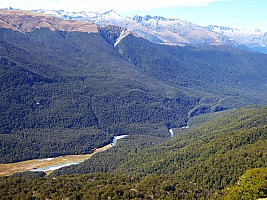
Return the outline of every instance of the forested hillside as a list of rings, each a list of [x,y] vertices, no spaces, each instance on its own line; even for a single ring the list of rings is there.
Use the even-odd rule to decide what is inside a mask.
[[[164,173],[174,174],[179,177],[185,180],[194,182],[201,186],[205,186],[211,189],[221,189],[230,184],[236,182],[237,178],[245,172],[248,168],[266,167],[267,162],[266,157],[266,153],[267,113],[266,107],[262,108],[255,108],[251,108],[241,109],[211,121],[201,126],[193,128],[178,134],[173,140],[142,152],[129,161],[118,167],[117,171],[121,173],[143,175],[155,173],[159,174]]]
[[[200,126],[186,130],[176,130],[177,134],[173,139],[166,141],[155,141],[155,143],[146,141],[142,138],[134,143],[133,136],[122,139],[116,147],[96,155],[79,166],[68,167],[42,178],[43,174],[22,173],[9,177],[0,178],[0,190],[3,195],[4,199],[21,197],[48,198],[76,198],[86,199],[90,197],[102,199],[184,199],[255,199],[267,197],[266,169],[267,165],[266,153],[267,131],[266,127],[267,121],[267,107],[248,107],[227,113],[215,118]],[[73,173],[77,175],[66,175],[56,176],[54,175]],[[87,173],[92,171],[106,171],[101,173]],[[139,143],[145,145],[140,148],[141,145],[133,145]],[[77,174],[86,173],[82,176]]]
[[[76,173],[93,172],[92,168],[100,170],[102,166],[110,166],[102,170],[105,171],[128,175],[130,174],[135,177],[142,177],[166,174],[170,177],[175,177],[175,180],[179,180],[196,184],[201,190],[203,196],[207,191],[214,192],[212,198],[217,198],[240,199],[242,197],[248,199],[255,199],[261,197],[267,197],[265,175],[258,175],[257,170],[248,173],[253,173],[256,175],[246,175],[242,176],[248,169],[266,167],[267,163],[266,145],[267,139],[267,107],[251,107],[250,108],[240,109],[233,112],[224,113],[221,117],[216,116],[214,120],[210,119],[210,121],[200,126],[184,131],[177,129],[175,138],[152,148],[140,149],[136,149],[132,146],[128,147],[129,138],[125,138],[123,143],[115,149],[106,152],[83,163],[82,167],[74,166],[57,171],[56,173]],[[219,191],[233,184],[238,184],[229,190]],[[237,182],[240,177],[244,186],[240,186]],[[264,169],[260,172],[260,168],[258,173],[265,173]],[[117,168],[111,167],[116,165]],[[207,195],[205,198],[210,199]],[[225,192],[225,196],[221,197]],[[255,186],[251,185],[257,183]]]
[[[42,15],[19,13],[10,11],[6,16],[3,12],[1,20],[17,30],[8,29],[7,25],[0,29],[1,104],[0,128],[1,132],[1,162],[11,162],[33,158],[52,157],[57,155],[87,153],[111,140],[113,135],[128,134],[148,134],[164,137],[169,135],[168,127],[178,127],[186,124],[187,114],[199,101],[199,97],[192,94],[188,95],[176,88],[171,87],[143,73],[132,64],[124,60],[119,53],[96,31],[64,31],[60,28],[53,30],[41,26],[45,20],[53,24],[56,19],[47,19]],[[21,28],[32,27],[32,29],[21,32]],[[71,135],[77,133],[77,140],[72,139]],[[36,28],[30,23],[39,24]],[[167,93],[173,93],[169,99]],[[58,148],[55,153],[53,145]],[[42,140],[47,137],[47,141]]]
[[[82,22],[66,21],[40,14],[21,11],[0,11],[0,89],[1,93],[0,106],[0,164],[36,158],[46,158],[71,154],[88,154],[96,148],[112,142],[113,137],[117,135],[129,135],[119,141],[117,145],[103,152],[94,155],[89,159],[78,165],[68,167],[55,171],[48,176],[43,173],[26,172],[0,178],[0,193],[2,199],[60,199],[64,198],[77,199],[229,199],[255,199],[267,196],[266,188],[267,146],[267,106],[266,78],[267,74],[267,55],[244,51],[225,46],[204,46],[200,47],[180,46],[169,46],[152,43],[122,28],[113,26],[102,27]],[[170,137],[169,128],[174,132],[174,138]]]
[[[214,110],[218,109],[219,105],[227,107],[235,107],[242,104],[261,103],[266,103],[266,80],[265,76],[267,72],[266,67],[266,55],[262,54],[257,54],[250,52],[241,50],[226,46],[203,46],[198,48],[192,47],[169,46],[151,43],[141,38],[129,34],[121,40],[116,47],[123,57],[137,66],[141,71],[166,83],[177,88],[182,88],[188,91],[201,92],[205,96],[213,95],[220,99],[220,102],[212,102],[218,106]]]
[[[118,146],[86,161],[79,166],[73,166],[56,171],[55,174],[76,173],[85,173],[97,171],[118,172],[125,175],[130,174],[137,176],[145,176],[151,174],[174,174],[178,177],[186,180],[195,182],[199,185],[206,186],[212,188],[221,189],[231,183],[234,183],[237,179],[246,169],[266,166],[266,141],[267,107],[249,107],[225,114],[200,126],[186,130],[174,129],[177,135],[172,139],[159,145],[145,149],[146,145],[142,148],[130,144],[138,144],[139,139],[123,138],[124,141],[119,143]],[[143,138],[139,141],[142,145]]]
[[[114,135],[128,134],[135,135],[151,135],[159,137],[169,137],[168,129],[186,126],[189,118],[202,114],[253,104],[266,104],[266,55],[236,50],[229,47],[207,47],[197,48],[160,45],[149,42],[121,28],[112,26],[99,28],[95,25],[82,22],[66,21],[40,14],[21,11],[1,11],[0,48],[1,114],[0,119],[1,147],[0,162],[11,162],[34,158],[50,157],[67,154],[76,154],[88,152],[111,141]],[[122,30],[127,34],[122,36]],[[76,139],[72,139],[73,134]]]
[[[266,55],[245,51],[227,46],[212,46],[204,45],[200,47],[180,46],[171,46],[152,43],[138,36],[128,32],[119,27],[111,26],[100,28],[102,36],[119,51],[125,59],[132,63],[145,74],[155,78],[162,82],[187,93],[192,93],[201,97],[198,103],[188,114],[189,118],[200,114],[206,113],[255,104],[266,104],[266,75],[267,71],[266,66]]]

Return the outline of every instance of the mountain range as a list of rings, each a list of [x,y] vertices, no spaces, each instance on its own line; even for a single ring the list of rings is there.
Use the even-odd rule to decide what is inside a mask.
[[[162,136],[169,136],[168,129],[185,126],[190,118],[204,113],[215,112],[255,104],[267,104],[266,81],[267,74],[266,63],[266,55],[247,51],[223,45],[218,46],[206,45],[199,47],[164,45],[151,42],[123,28],[116,26],[99,27],[95,24],[86,22],[62,20],[58,18],[34,12],[1,10],[0,15],[1,35],[0,39],[1,51],[0,57],[2,90],[0,131],[12,142],[5,147],[15,150],[11,156],[2,148],[1,161],[12,161],[41,156],[52,156],[60,154],[84,152],[111,140],[113,135],[128,134],[144,134]],[[72,129],[78,129],[77,137],[81,139],[85,131],[91,133],[93,138],[96,132],[99,138],[91,144],[76,150],[67,147],[74,143],[68,136],[62,145],[62,149],[55,152],[42,149],[46,147],[46,143],[27,154],[17,147],[17,143],[13,143],[12,137],[20,138],[21,145],[35,148],[31,140],[37,141],[43,138],[42,133],[48,134],[52,141],[63,142],[54,138],[76,131]],[[25,132],[35,132],[39,134],[28,134],[28,140],[23,140]]]
[[[95,23],[100,26],[115,25],[129,30],[152,42],[173,45],[191,45],[195,46],[206,45],[229,45],[241,48],[248,49],[259,52],[267,53],[267,33],[257,29],[253,30],[242,29],[211,25],[206,27],[201,26],[185,21],[178,19],[169,19],[159,16],[153,16],[147,15],[142,17],[137,15],[133,17],[123,17],[113,10],[104,13],[94,12],[67,12],[63,10],[44,10],[32,10],[35,12],[45,13],[62,19],[71,20],[76,20]]]
[[[208,32],[201,38],[197,38],[199,32],[189,31],[185,35],[203,43],[189,44],[189,39],[180,44],[168,43],[152,32],[151,38],[158,38],[158,42],[148,40],[133,31],[120,26],[110,25],[104,26],[78,20],[66,20],[42,13],[19,10],[0,10],[0,163],[6,163],[76,154],[89,154],[97,148],[111,143],[114,136],[129,135],[107,150],[96,154],[81,164],[64,168],[49,175],[42,172],[25,172],[6,177],[0,177],[0,191],[2,199],[237,199],[258,199],[267,197],[266,153],[267,131],[267,108],[262,105],[267,105],[267,55],[252,51],[232,41],[231,45],[218,41],[216,33],[225,42],[231,40],[221,34],[198,27]],[[134,20],[139,21],[165,21],[162,17],[145,17]],[[204,37],[213,38],[209,45],[205,45]],[[118,16],[115,11],[106,14]]]

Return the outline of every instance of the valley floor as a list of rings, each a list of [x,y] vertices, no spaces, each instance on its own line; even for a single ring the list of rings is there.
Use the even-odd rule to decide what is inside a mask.
[[[108,149],[112,147],[114,145],[110,144],[109,144],[103,147],[99,148],[98,148],[92,153],[91,154],[77,155],[70,155],[55,157],[56,158],[36,159],[19,162],[6,164],[0,164],[0,176],[5,176],[20,172],[27,171],[27,170],[38,171],[37,167],[38,168],[47,168],[49,172],[53,171],[53,169],[59,169],[55,167],[59,165],[66,166],[68,166],[68,164],[77,164],[84,161],[84,160],[88,159],[95,154]]]

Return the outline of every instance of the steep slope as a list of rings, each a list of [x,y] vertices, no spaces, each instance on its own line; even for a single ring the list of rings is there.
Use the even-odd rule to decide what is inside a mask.
[[[122,38],[120,37],[125,31],[118,27],[109,26],[101,29],[101,32],[104,38],[118,50],[124,58],[132,63],[144,73],[172,86],[188,92],[192,92],[205,98],[200,100],[197,107],[189,113],[189,116],[193,116],[202,112],[217,111],[228,108],[232,108],[242,106],[253,104],[266,104],[266,78],[267,73],[266,64],[266,55],[249,52],[225,46],[216,47],[208,46],[199,48],[162,45],[153,43],[131,34],[124,34]]]
[[[260,52],[266,53],[266,33],[259,30],[249,30],[225,27],[213,26],[203,27],[189,22],[176,19],[169,19],[159,16],[154,16],[154,17],[147,15],[143,17],[139,16],[129,17],[123,17],[121,16],[113,10],[104,13],[94,12],[66,12],[62,10],[58,11],[54,10],[35,10],[34,12],[44,13],[64,19],[73,20],[77,20],[96,23],[100,26],[115,25],[128,29],[135,33],[152,42],[168,44],[181,45],[191,45],[195,46],[206,45],[228,45]]]
[[[216,32],[228,37],[232,40],[238,43],[238,44],[242,44],[246,46],[255,51],[266,53],[267,53],[267,33],[257,29],[253,30],[249,30],[243,29],[232,28],[220,26],[213,26],[211,25],[207,27],[208,29],[214,32]]]
[[[114,25],[122,27],[128,29],[133,32],[153,42],[169,44],[177,44],[182,45],[189,44],[194,45],[207,44],[220,45],[225,44],[227,38],[220,35],[218,33],[212,32],[203,27],[184,21],[177,19],[168,19],[158,16],[152,17],[148,15],[143,17],[139,16],[136,16],[132,18],[128,17],[123,17],[121,16],[113,10],[104,13],[92,12],[74,12],[76,13],[62,11],[46,10],[35,10],[35,12],[45,13],[54,16],[64,19],[77,20],[91,22],[95,23],[101,26]]]
[[[187,125],[188,118],[204,113],[256,103],[266,104],[266,55],[238,50],[227,47],[204,47],[200,48],[159,45],[149,42],[127,30],[119,27],[110,26],[91,31],[92,24],[81,26],[90,27],[88,31],[76,30],[76,22],[61,22],[69,27],[67,31],[53,24],[57,19],[37,14],[1,11],[0,47],[1,115],[0,162],[12,162],[20,160],[70,154],[88,153],[96,147],[109,143],[114,135],[127,134],[131,135],[119,141],[117,146],[95,156],[80,165],[63,169],[46,178],[33,178],[42,174],[26,173],[0,179],[0,192],[2,198],[57,198],[150,199],[211,199],[224,194],[225,188],[237,181],[250,168],[266,168],[267,108],[254,106],[225,113],[219,117],[206,117],[206,124],[188,129],[173,129],[176,136],[170,139],[168,129]],[[54,176],[61,174],[75,174],[101,171],[110,173],[102,173],[67,176]],[[47,20],[54,29],[37,25]],[[235,195],[240,190],[234,187],[227,195]],[[256,184],[252,192],[265,188]],[[257,197],[264,197],[261,192]]]
[[[91,23],[87,23],[78,21],[71,21],[61,20],[58,18],[54,17],[50,17],[46,15],[19,10],[13,11],[4,10],[0,10],[0,20],[1,28],[5,28],[19,31],[24,32],[30,32],[34,30],[34,29],[38,29],[45,28],[54,31],[60,31],[75,32],[73,31],[79,32],[83,32],[94,33],[98,32],[97,25]]]
[[[21,199],[23,198],[28,199],[32,198],[45,199],[122,199],[167,199],[165,200],[180,199],[186,200],[195,199],[207,199],[211,196],[205,188],[199,188],[192,183],[187,183],[165,175],[157,176],[159,175],[154,175],[146,177],[140,179],[127,176],[117,175],[105,173],[93,173],[95,174],[80,175],[66,176],[50,178],[48,177],[38,178],[38,175],[34,174],[17,175],[13,177],[0,177],[0,190],[2,199]]]
[[[207,186],[211,189],[221,189],[231,183],[236,181],[248,168],[266,167],[266,147],[265,145],[267,137],[266,122],[267,124],[266,107],[264,108],[250,108],[238,110],[204,125],[182,133],[178,134],[175,139],[162,145],[146,151],[119,167],[118,171],[126,173],[139,173],[143,174],[158,173],[174,173],[178,176],[188,181],[192,181],[196,183],[200,186]],[[147,159],[142,162],[145,153]]]
[[[78,22],[68,22],[53,18],[39,14],[33,14],[20,11],[1,11],[1,20],[4,25],[0,30],[1,83],[1,162],[8,162],[33,158],[53,156],[65,154],[75,154],[87,152],[110,141],[113,135],[128,134],[147,134],[168,136],[168,126],[178,127],[186,123],[187,114],[197,103],[196,97],[183,94],[179,89],[173,88],[143,73],[132,64],[124,60],[114,47],[108,43],[96,29],[95,25]],[[168,91],[173,93],[172,99],[166,99]],[[77,140],[72,140],[71,133],[77,133]],[[50,27],[40,26],[45,22],[49,23]],[[179,96],[183,96],[183,101],[175,101]],[[80,24],[85,28],[85,32],[79,30]],[[55,143],[49,148],[51,140]],[[47,142],[42,141],[47,135]],[[63,30],[61,26],[68,28]],[[66,141],[61,139],[66,137]],[[45,148],[40,144],[45,144]]]
[[[140,149],[127,145],[131,138],[125,138],[125,146],[123,142],[115,149],[104,152],[96,157],[86,161],[83,165],[83,167],[75,166],[60,170],[54,174],[67,174],[88,173],[89,168],[96,170],[105,171],[137,177],[148,177],[154,174],[167,174],[171,177],[175,177],[176,180],[193,183],[198,187],[207,189],[211,192],[215,190],[221,190],[236,182],[243,173],[252,168],[267,167],[266,156],[267,128],[267,120],[266,107],[250,107],[233,111],[198,127],[186,130],[177,129],[173,131],[177,134],[174,139],[149,148]],[[215,192],[215,196],[220,194]]]
[[[226,47],[205,47],[201,48],[170,46],[152,43],[123,28],[111,26],[99,28],[95,25],[82,22],[70,22],[39,14],[33,14],[22,11],[1,11],[1,20],[4,27],[0,29],[1,65],[1,127],[2,162],[8,162],[26,159],[67,154],[75,154],[87,152],[110,141],[114,135],[128,134],[149,135],[169,137],[168,129],[187,125],[188,118],[201,114],[253,104],[266,104],[266,55],[247,52]],[[49,136],[47,141],[54,141],[53,147],[58,149],[49,148],[49,142],[43,142],[44,135]],[[72,140],[71,133],[76,133],[76,140]],[[49,26],[42,26],[46,21]],[[45,144],[46,148],[39,144]],[[29,150],[25,149],[27,145]]]
[[[226,193],[223,197],[222,199],[232,200],[245,199],[260,199],[264,200],[267,196],[267,192],[266,188],[267,184],[267,168],[256,168],[254,169],[250,169],[245,172],[239,179],[237,183],[237,184],[226,189],[225,189],[224,193]]]

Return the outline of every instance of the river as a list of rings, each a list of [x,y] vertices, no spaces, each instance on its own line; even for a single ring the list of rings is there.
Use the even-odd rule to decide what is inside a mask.
[[[70,162],[62,164],[55,165],[43,167],[42,168],[38,168],[29,170],[29,171],[34,172],[38,172],[43,171],[43,172],[56,170],[61,168],[73,165],[76,165],[84,161],[83,159],[82,161],[76,162]],[[107,148],[99,148],[100,150],[101,151],[95,150],[93,154],[103,151],[107,150],[108,149],[117,145],[117,141],[120,139],[127,137],[129,135],[122,135],[118,136],[114,136],[113,142],[109,145],[106,145]],[[50,158],[48,159],[52,159],[54,158]],[[91,157],[87,158],[88,159]]]
[[[173,129],[169,129],[170,137],[174,137],[174,134]],[[180,128],[178,129],[188,129],[189,127],[188,122],[187,125]]]
[[[169,129],[170,135],[172,138],[174,135],[173,130],[171,129]]]

